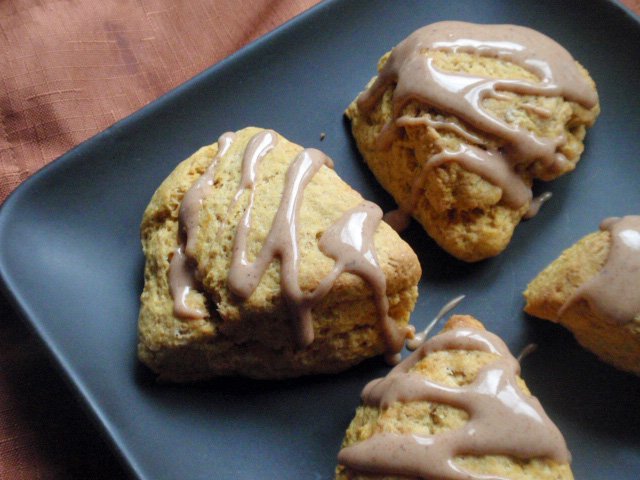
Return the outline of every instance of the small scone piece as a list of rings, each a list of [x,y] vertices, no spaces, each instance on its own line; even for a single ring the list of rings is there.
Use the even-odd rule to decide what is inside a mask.
[[[442,333],[428,340],[383,378],[369,382],[362,394],[363,405],[359,407],[346,433],[342,449],[338,455],[337,480],[399,480],[416,479],[441,480],[504,479],[557,480],[573,478],[570,466],[571,457],[561,433],[544,412],[538,400],[532,396],[521,378],[519,364],[500,338],[486,331],[479,321],[468,315],[454,315],[447,323]]]
[[[139,321],[139,358],[164,380],[182,382],[227,375],[244,375],[257,378],[280,378],[341,371],[369,357],[384,353],[395,356],[412,330],[406,326],[416,300],[421,269],[414,251],[384,222],[379,206],[366,201],[335,174],[331,160],[318,150],[301,148],[273,131],[250,127],[234,133],[224,133],[216,144],[204,147],[180,164],[158,188],[143,215],[141,234],[146,263]]]
[[[346,110],[357,145],[365,161],[383,187],[394,197],[403,215],[415,218],[441,247],[459,259],[471,262],[497,255],[507,247],[516,226],[522,218],[534,215],[545,197],[532,199],[531,186],[534,179],[551,180],[574,169],[582,152],[586,129],[593,124],[599,112],[599,103],[593,80],[565,49],[546,36],[528,28],[511,25],[481,25],[459,22],[441,22],[418,29],[379,60],[377,75]]]
[[[594,353],[602,360],[620,369],[640,375],[640,216],[628,216],[621,218],[611,218],[602,222],[600,231],[589,234],[565,251],[530,283],[524,293],[526,304],[524,310],[531,315],[558,323],[569,329],[581,345]]]

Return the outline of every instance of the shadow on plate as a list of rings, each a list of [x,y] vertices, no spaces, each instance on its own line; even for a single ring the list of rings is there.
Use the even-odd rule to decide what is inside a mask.
[[[596,435],[609,436],[628,445],[637,445],[640,449],[640,411],[637,407],[637,402],[640,397],[640,379],[632,374],[620,371],[609,365],[598,360],[596,356],[581,347],[575,340],[570,332],[561,326],[523,314],[523,324],[532,342],[538,344],[538,349],[522,361],[523,376],[536,396],[540,397],[546,408],[551,408],[567,420]]]

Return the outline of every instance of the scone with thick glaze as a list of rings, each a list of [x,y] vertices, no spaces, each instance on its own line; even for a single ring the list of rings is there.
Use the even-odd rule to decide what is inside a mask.
[[[164,380],[183,382],[234,374],[260,378],[282,378],[308,374],[338,372],[376,354],[397,355],[411,330],[406,326],[417,297],[417,284],[422,272],[415,253],[381,218],[383,214],[375,204],[366,201],[335,174],[330,159],[318,150],[299,147],[269,129],[250,128],[222,135],[217,143],[203,148],[180,164],[158,188],[144,214],[141,229],[143,249],[146,257],[145,276],[139,319],[139,358]]]
[[[422,479],[455,480],[466,479],[557,480],[573,478],[570,466],[570,454],[561,433],[544,412],[538,400],[531,395],[519,374],[519,364],[501,339],[485,330],[481,323],[471,316],[455,315],[449,320],[442,333],[430,339],[383,378],[371,381],[362,393],[363,405],[359,407],[348,429],[339,456],[335,480],[405,480]]]
[[[570,330],[580,344],[597,355],[600,359],[621,369],[640,375],[640,216],[607,219],[602,223],[600,231],[589,234],[565,251],[530,283],[524,293],[526,301],[525,311],[531,315],[561,324]]]
[[[584,68],[576,62],[566,50],[545,35],[528,28],[510,25],[479,25],[460,22],[440,22],[419,29],[380,59],[377,75],[346,110],[357,145],[365,161],[383,187],[394,197],[403,215],[415,218],[441,247],[459,259],[471,262],[497,255],[507,247],[516,226],[523,217],[534,215],[542,199],[532,199],[531,186],[534,179],[551,180],[574,169],[582,152],[586,129],[593,124],[600,110],[594,83]]]

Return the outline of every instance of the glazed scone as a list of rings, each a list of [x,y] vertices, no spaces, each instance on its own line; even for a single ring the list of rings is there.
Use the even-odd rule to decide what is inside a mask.
[[[359,151],[379,182],[394,198],[401,212],[416,219],[439,245],[457,258],[471,262],[497,255],[507,247],[516,226],[523,217],[534,215],[540,201],[532,201],[531,186],[534,179],[551,180],[574,169],[582,152],[586,129],[593,124],[599,112],[598,98],[593,80],[565,49],[538,31],[511,25],[478,25],[460,22],[441,22],[420,28],[379,60],[377,75],[346,110]]]
[[[363,405],[358,408],[345,436],[336,471],[336,480],[485,479],[490,478],[544,480],[572,479],[569,453],[562,435],[545,414],[538,400],[531,395],[519,374],[519,364],[498,337],[485,331],[481,323],[471,316],[455,315],[449,320],[442,333],[430,339],[382,379],[374,380],[363,391]]]
[[[640,375],[640,216],[628,216],[621,219],[609,219],[603,222],[600,231],[587,235],[565,251],[530,283],[524,293],[526,304],[524,310],[531,315],[558,323],[569,329],[580,344],[597,355],[602,360],[620,369]]]
[[[203,148],[179,165],[159,187],[143,215],[141,233],[146,262],[139,320],[139,358],[164,380],[182,382],[234,374],[260,378],[280,378],[341,371],[373,355],[398,353],[410,330],[406,327],[417,297],[417,283],[422,273],[416,255],[381,218],[383,214],[376,205],[366,201],[335,174],[329,159],[316,149],[304,149],[270,130],[248,128],[221,136],[219,142]]]

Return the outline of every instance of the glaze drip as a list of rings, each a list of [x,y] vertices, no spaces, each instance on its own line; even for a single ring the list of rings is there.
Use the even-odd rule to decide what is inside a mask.
[[[567,141],[562,135],[555,138],[539,137],[516,123],[498,118],[483,107],[484,99],[506,100],[513,94],[544,96],[561,96],[590,109],[597,105],[597,94],[582,74],[570,54],[562,47],[545,35],[527,28],[510,25],[480,25],[461,22],[440,22],[419,29],[395,47],[370,88],[358,96],[357,105],[362,113],[369,116],[389,86],[395,85],[392,98],[392,120],[382,128],[376,142],[379,149],[387,149],[396,137],[399,127],[412,124],[423,124],[433,128],[453,131],[477,151],[485,142],[467,128],[451,121],[434,120],[425,116],[413,118],[403,114],[404,106],[413,101],[460,119],[474,130],[503,140],[505,147],[487,154],[494,157],[490,168],[474,169],[478,155],[459,156],[455,161],[505,190],[509,190],[516,168],[520,173],[536,160],[551,170],[562,171],[568,160],[556,150]],[[470,53],[482,57],[490,57],[515,64],[535,75],[539,81],[520,79],[499,79],[462,72],[444,71],[436,66],[434,56],[428,53],[437,51]],[[516,209],[531,200],[531,194],[514,196],[512,188],[504,200]],[[522,108],[546,119],[551,113],[547,109],[523,102]],[[512,176],[489,174],[491,168],[514,171]],[[517,190],[521,190],[525,182],[519,178]]]
[[[226,132],[218,138],[218,152],[206,170],[185,194],[181,203],[179,211],[179,227],[186,240],[183,251],[189,258],[193,258],[194,254],[194,249],[199,230],[199,213],[205,198],[210,194],[215,179],[215,175],[219,161],[228,151],[232,144],[235,138],[235,134],[231,132]]]
[[[500,152],[487,150],[466,144],[460,144],[458,149],[454,151],[446,150],[430,157],[413,180],[411,187],[410,202],[408,208],[401,208],[392,211],[385,215],[385,219],[397,232],[401,232],[408,227],[411,213],[417,208],[419,202],[424,195],[424,185],[428,174],[431,170],[448,163],[457,163],[463,165],[466,170],[477,174],[502,189],[502,199],[506,205],[516,209],[528,203],[530,207],[524,217],[530,218],[536,214],[541,206],[549,197],[539,198],[532,202],[532,192],[521,176],[516,173],[504,160]]]
[[[205,197],[210,194],[214,181],[215,174],[220,158],[226,154],[235,139],[235,134],[231,132],[226,132],[218,138],[218,151],[207,169],[185,194],[181,203],[178,216],[180,244],[174,253],[169,266],[169,283],[170,291],[174,301],[174,315],[183,318],[202,318],[207,315],[203,310],[191,307],[187,304],[186,300],[190,291],[197,286],[196,275],[193,265],[193,258],[195,245],[199,230],[198,216]]]
[[[364,200],[360,205],[348,211],[325,231],[319,242],[319,248],[326,255],[334,259],[336,263],[333,270],[320,284],[314,292],[315,302],[326,295],[335,281],[342,272],[349,272],[357,275],[370,284],[372,289],[379,320],[387,349],[387,362],[392,363],[397,363],[406,337],[411,334],[409,327],[400,328],[388,314],[389,305],[386,293],[386,279],[378,261],[374,241],[375,233],[383,216],[382,211],[376,204]]]
[[[606,261],[600,272],[594,277],[580,286],[561,308],[559,315],[562,316],[568,307],[581,299],[586,301],[597,316],[607,323],[621,326],[631,322],[640,315],[640,216],[627,216],[620,218],[614,217],[604,220],[599,228],[604,231],[609,231],[611,235],[611,247]]]
[[[292,317],[292,328],[296,345],[302,349],[313,341],[314,336],[311,310],[329,293],[337,278],[345,271],[359,275],[372,286],[379,316],[388,349],[395,354],[401,350],[406,333],[400,330],[388,316],[388,300],[386,296],[386,280],[377,260],[373,238],[382,216],[381,209],[371,202],[365,202],[347,212],[324,232],[319,242],[319,247],[322,252],[336,261],[333,269],[312,292],[303,292],[298,282],[299,269],[298,228],[298,216],[305,188],[317,171],[324,165],[332,167],[332,161],[317,149],[304,149],[293,161],[286,174],[283,195],[268,235],[254,262],[249,262],[247,256],[247,240],[251,222],[252,199],[237,229],[228,284],[231,292],[243,299],[249,298],[256,288],[269,265],[276,258],[280,258],[281,270],[281,288]]]
[[[489,151],[462,143],[457,151],[445,151],[433,156],[424,164],[420,173],[416,178],[412,187],[411,209],[414,209],[420,199],[426,175],[431,170],[449,162],[455,162],[464,165],[465,169],[479,175],[493,184],[501,187],[503,191],[502,197],[505,203],[513,208],[517,208],[531,201],[532,196],[531,189],[517,173],[504,162],[500,153],[496,151]]]
[[[305,187],[322,165],[332,165],[331,161],[319,150],[305,149],[296,157],[286,173],[285,186],[279,206],[267,237],[255,260],[250,263],[247,257],[247,242],[251,224],[253,196],[237,229],[233,250],[231,267],[228,278],[228,285],[231,292],[242,299],[247,299],[257,287],[268,266],[275,258],[279,258],[281,263],[281,285],[287,304],[298,321],[294,322],[294,333],[296,344],[301,347],[306,346],[313,340],[313,332],[310,328],[310,312],[299,306],[303,303],[304,295],[298,283],[298,273],[299,253],[297,237],[297,220]]]
[[[233,199],[232,206],[235,205],[245,190],[250,189],[251,193],[250,206],[253,201],[253,195],[257,174],[259,164],[262,160],[278,143],[278,138],[276,133],[272,130],[265,130],[255,135],[250,141],[243,155],[242,169],[240,182]]]
[[[529,219],[537,215],[542,207],[546,202],[552,198],[552,192],[544,192],[544,193],[532,199],[528,210],[524,216],[525,219]]]
[[[170,292],[174,301],[173,311],[176,316],[182,318],[202,318],[206,316],[206,312],[200,309],[191,307],[187,303],[187,298],[191,290],[197,287],[197,282],[195,276],[194,270],[183,250],[185,244],[181,244],[174,252],[169,265],[169,282]]]
[[[280,260],[282,295],[292,317],[291,322],[294,340],[298,348],[304,348],[314,340],[312,309],[327,295],[342,272],[355,273],[371,286],[389,361],[397,360],[405,338],[410,334],[408,328],[399,328],[388,315],[389,304],[386,294],[386,279],[378,262],[374,241],[374,237],[383,213],[377,205],[366,201],[347,211],[321,235],[318,246],[323,253],[335,261],[333,268],[310,293],[302,291],[298,281],[299,272],[298,217],[306,186],[322,166],[334,167],[332,161],[317,149],[305,149],[296,156],[285,174],[285,183],[279,205],[265,241],[255,259],[249,262],[247,248],[255,198],[255,187],[261,162],[278,143],[278,135],[270,130],[265,130],[252,137],[242,155],[241,178],[227,210],[227,218],[245,192],[249,192],[248,204],[236,229],[227,284],[230,292],[243,300],[248,299],[255,290],[268,267],[276,258]],[[172,257],[169,272],[169,280],[175,315],[184,318],[202,318],[206,312],[188,307],[185,298],[196,283],[187,246],[194,248],[198,233],[199,213],[205,197],[210,193],[219,160],[227,152],[233,141],[233,134],[225,134],[220,139],[219,153],[203,175],[186,194],[180,209],[180,230],[184,239]],[[225,217],[218,230],[218,239],[226,221]]]
[[[503,480],[499,477],[465,471],[455,465],[452,459],[460,455],[507,455],[522,459],[547,458],[563,463],[570,463],[570,455],[560,432],[546,415],[536,398],[527,396],[519,389],[516,378],[521,368],[502,340],[489,332],[468,328],[460,328],[443,333],[429,340],[383,378],[372,381],[364,389],[362,399],[365,404],[384,409],[394,402],[428,401],[448,405],[465,410],[469,415],[469,421],[461,428],[434,435],[378,433],[363,441],[342,449],[339,454],[339,463],[356,470],[383,475],[405,475],[428,479],[435,478],[451,480],[488,479]],[[476,350],[497,354],[498,358],[481,369],[473,383],[459,387],[451,387],[435,383],[410,369],[431,352],[450,349],[461,350]]]
[[[483,139],[476,135],[475,135],[460,125],[451,121],[436,120],[426,117],[413,117],[405,115],[397,119],[395,123],[396,126],[401,127],[411,125],[426,125],[438,130],[446,130],[451,131],[471,143],[478,145],[484,145],[485,143]]]

